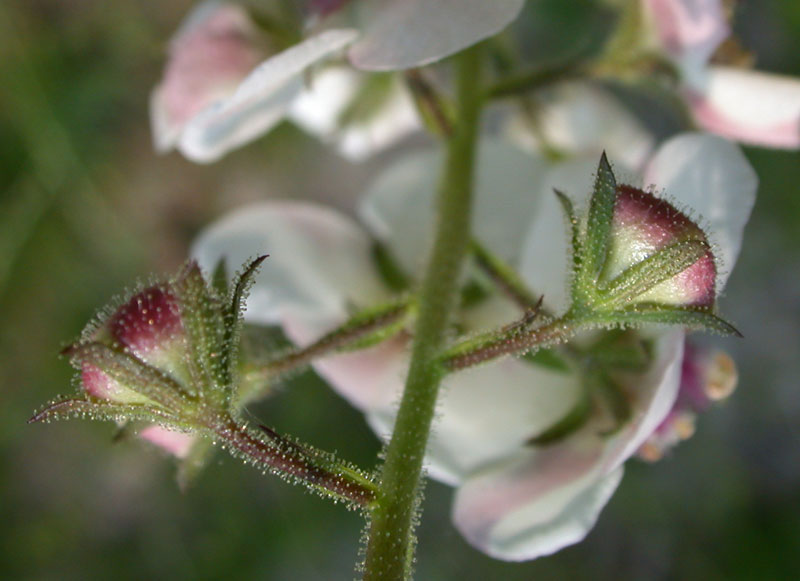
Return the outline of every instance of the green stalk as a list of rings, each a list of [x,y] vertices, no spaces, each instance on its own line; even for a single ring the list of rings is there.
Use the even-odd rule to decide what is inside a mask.
[[[368,581],[387,581],[409,579],[414,546],[413,530],[421,485],[421,470],[443,370],[438,363],[438,356],[445,342],[448,325],[457,302],[459,276],[469,247],[472,191],[477,129],[482,103],[481,74],[481,47],[476,45],[456,57],[456,124],[446,143],[446,155],[438,189],[438,207],[435,240],[419,295],[419,310],[408,376],[391,440],[388,446],[376,505],[371,519],[363,578]]]

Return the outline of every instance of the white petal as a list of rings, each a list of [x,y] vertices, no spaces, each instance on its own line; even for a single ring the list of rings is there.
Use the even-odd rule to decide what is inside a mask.
[[[344,127],[339,127],[339,118],[356,94],[365,76],[345,67],[333,67],[320,72],[314,76],[312,84],[293,102],[289,115],[292,120],[307,131],[335,144],[340,153],[352,161],[361,161],[393,144],[406,135],[420,128],[417,111],[407,91],[401,83],[393,80],[391,92],[378,109],[366,119],[353,121]]]
[[[417,110],[407,90],[400,84],[396,83],[392,93],[387,100],[377,112],[369,118],[363,121],[356,121],[344,128],[337,136],[338,148],[341,154],[353,161],[362,161],[374,154],[389,147],[411,133],[421,128]]]
[[[257,275],[247,302],[246,319],[252,323],[281,324],[291,320],[299,326],[312,328],[307,334],[316,336],[345,321],[352,307],[365,307],[386,298],[386,292],[371,263],[371,239],[354,221],[333,209],[308,203],[285,201],[274,201],[244,207],[226,216],[204,231],[193,245],[192,254],[207,272],[212,271],[220,258],[225,258],[228,269],[232,272],[253,256],[265,253],[270,255]]]
[[[800,80],[771,74],[725,67],[710,67],[704,85],[687,90],[689,102],[696,121],[703,128],[714,133],[749,144],[767,147],[800,149]]]
[[[437,408],[437,412],[428,446],[425,465],[432,477],[449,484],[457,484],[467,475],[487,463],[509,455],[522,448],[526,441],[546,430],[563,417],[576,405],[580,392],[577,375],[552,371],[543,367],[512,358],[505,359],[463,371],[444,380]],[[394,411],[376,410],[369,418],[371,425],[382,437],[390,435],[394,420]]]
[[[187,124],[179,145],[180,149],[188,158],[201,163],[214,161],[229,151],[254,139],[270,129],[285,117],[291,103],[302,90],[302,73],[307,67],[352,43],[358,35],[356,31],[348,29],[333,29],[312,37],[270,58],[257,67],[242,83],[231,97],[211,105],[196,116]]]
[[[530,121],[523,115],[519,114],[512,117],[507,129],[512,138],[531,151],[539,151],[545,146],[554,147],[572,154],[593,154],[598,158],[604,150],[611,159],[632,168],[640,168],[654,146],[654,139],[639,120],[622,106],[616,98],[600,86],[584,82],[565,82],[537,95],[536,132],[530,125]]]
[[[632,403],[632,417],[624,427],[606,441],[603,464],[603,473],[606,474],[619,467],[636,452],[661,423],[672,409],[679,391],[683,358],[684,340],[684,333],[682,329],[671,328],[663,331],[651,331],[646,334],[653,338],[654,346],[654,360],[645,375],[637,374],[633,375],[628,379]]]
[[[332,388],[359,410],[369,413],[375,410],[392,411],[399,401],[409,364],[407,336],[401,334],[370,348],[353,352],[334,355],[316,360],[313,365],[316,372],[329,383]],[[287,335],[298,344],[307,344],[318,338],[325,329],[321,329],[316,321],[304,322],[291,317],[283,326]]]
[[[718,267],[718,292],[723,288],[739,254],[743,230],[753,206],[758,183],[756,174],[738,147],[720,137],[698,134],[682,134],[665,142],[651,161],[645,173],[645,183],[654,186],[681,209],[686,209],[701,217],[701,226],[707,225],[706,231],[710,241],[714,244]]]
[[[387,243],[400,265],[409,273],[418,273],[426,257],[431,240],[434,217],[433,202],[442,157],[438,151],[431,150],[406,156],[383,173],[369,189],[360,206],[359,213],[363,221],[377,237]],[[518,149],[505,143],[486,140],[481,146],[478,155],[473,220],[475,237],[495,253],[515,265],[519,259],[521,240],[539,204],[537,193],[547,165],[542,159],[524,154]]]
[[[332,67],[318,72],[313,77],[310,84],[298,97],[292,105],[290,113],[290,118],[303,129],[317,136],[326,137],[334,133],[338,127],[338,119],[341,113],[356,93],[361,78],[358,73],[345,67]]]
[[[495,557],[510,560],[530,559],[549,554],[581,540],[591,528],[619,482],[624,461],[631,456],[668,414],[676,398],[679,385],[683,348],[683,333],[678,329],[655,335],[655,361],[645,375],[632,375],[628,380],[634,416],[619,432],[610,437],[602,436],[596,416],[578,432],[559,443],[535,449],[522,449],[468,477],[457,493],[454,508],[454,523],[470,543]]]
[[[517,561],[531,559],[550,554],[582,540],[595,523],[600,512],[615,490],[622,476],[622,467],[604,476],[599,473],[598,451],[590,446],[583,450],[567,442],[541,452],[528,450],[482,473],[469,478],[457,492],[453,509],[454,524],[470,543],[495,558]]]
[[[372,0],[362,3],[362,36],[349,50],[350,61],[358,68],[373,70],[393,70],[411,68],[430,63],[461,50],[499,32],[515,19],[524,4],[523,0],[408,0]]]
[[[557,189],[567,195],[575,205],[578,213],[585,207],[592,189],[599,156],[575,157],[559,164],[549,171],[535,193],[539,200],[539,210],[531,222],[523,243],[520,264],[520,274],[535,292],[543,294],[545,305],[556,313],[564,312],[568,306],[568,283],[571,263],[570,232],[568,222],[561,205],[553,191]]]

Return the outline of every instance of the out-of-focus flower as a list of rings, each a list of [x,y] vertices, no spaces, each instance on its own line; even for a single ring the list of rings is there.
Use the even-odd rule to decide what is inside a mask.
[[[780,148],[800,148],[800,80],[766,73],[709,64],[714,51],[730,33],[722,0],[641,0],[649,25],[650,35],[657,41],[658,47],[677,67],[683,84],[682,89],[697,124],[704,129],[725,137],[753,145]]]
[[[561,82],[533,95],[535,110],[527,114],[517,114],[510,116],[506,126],[509,137],[526,149],[536,152],[548,148],[571,155],[599,156],[604,151],[613,159],[629,168],[640,169],[655,147],[655,139],[639,120],[602,86],[580,81]]]
[[[647,461],[656,461],[678,443],[694,435],[697,414],[709,408],[712,403],[726,399],[735,389],[739,376],[733,359],[724,351],[706,346],[696,345],[687,341],[684,350],[679,393],[672,409],[658,427],[643,444],[636,454]]]
[[[188,18],[172,42],[164,80],[153,92],[151,114],[157,150],[164,151],[176,147],[193,162],[210,162],[265,133],[289,115],[303,127],[336,143],[344,154],[357,159],[390,143],[417,127],[412,100],[396,82],[390,85],[391,90],[373,100],[369,115],[340,124],[342,114],[366,85],[365,76],[333,69],[305,83],[304,75],[313,65],[320,64],[346,50],[351,65],[364,70],[401,70],[434,62],[500,31],[516,17],[525,0],[499,0],[489,3],[479,0],[354,0],[350,2],[311,2],[311,16],[323,19],[321,31],[280,52],[270,54],[245,10],[234,4],[207,2],[200,5]],[[327,26],[331,19],[348,26],[342,29]]]
[[[644,368],[621,370],[613,374],[614,389],[629,403],[630,415],[623,421],[615,420],[606,405],[593,405],[583,424],[560,440],[545,446],[531,443],[579,405],[586,392],[586,374],[556,369],[509,357],[447,377],[425,462],[429,475],[458,488],[453,513],[455,525],[473,545],[498,558],[520,560],[551,553],[584,537],[621,479],[623,463],[647,441],[673,408],[680,387],[684,333],[674,329],[641,335],[650,355]],[[292,340],[303,346],[347,320],[351,310],[385,300],[389,292],[374,262],[373,243],[379,239],[406,274],[417,275],[430,239],[437,155],[425,152],[402,160],[378,180],[359,210],[369,233],[348,217],[321,206],[288,202],[262,204],[235,212],[204,232],[192,250],[202,265],[212,265],[222,256],[234,262],[260,251],[270,251],[274,261],[257,278],[244,317],[251,322],[280,325]],[[552,194],[553,186],[580,198],[589,195],[596,158],[552,163],[494,142],[481,147],[477,169],[475,237],[495,254],[514,266],[535,291],[543,292],[550,312],[560,312],[568,305],[568,251],[560,205]],[[741,234],[754,200],[756,178],[738,148],[719,138],[688,133],[663,145],[648,165],[645,180],[658,184],[675,205],[690,207],[705,218],[720,266],[716,288],[721,289],[738,253]],[[364,412],[373,428],[384,437],[389,434],[408,361],[408,336],[401,334],[372,348],[315,361],[314,367],[342,395]],[[494,291],[485,299],[460,309],[458,325],[467,332],[494,327],[519,317],[518,306]]]
[[[393,75],[374,75],[370,77],[343,66],[326,68],[315,75],[310,85],[293,101],[288,117],[303,129],[325,141],[330,141],[343,156],[350,160],[359,161],[394,144],[403,137],[420,129],[420,123],[415,105],[401,79]]]

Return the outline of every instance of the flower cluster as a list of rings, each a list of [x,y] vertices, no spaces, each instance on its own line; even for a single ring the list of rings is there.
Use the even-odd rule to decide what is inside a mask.
[[[514,357],[461,371],[447,378],[426,460],[429,475],[457,487],[454,522],[469,541],[495,557],[524,560],[548,553],[583,538],[619,481],[624,461],[640,449],[667,417],[679,393],[684,350],[682,330],[640,332],[638,341],[647,348],[646,364],[635,369],[609,367],[607,375],[613,392],[627,402],[628,414],[616,420],[606,399],[592,395],[604,389],[587,386],[587,378],[597,375],[578,368],[554,369]],[[244,317],[251,322],[279,325],[296,344],[306,345],[347,320],[352,309],[386,301],[391,289],[382,276],[374,251],[376,241],[389,250],[398,267],[412,279],[417,275],[430,234],[436,154],[427,152],[406,157],[379,178],[360,206],[360,216],[368,231],[333,209],[297,202],[266,203],[237,211],[209,228],[198,240],[192,252],[202,265],[211,265],[223,257],[232,262],[268,248],[275,261],[257,277]],[[695,208],[711,226],[712,244],[720,273],[705,251],[672,278],[640,296],[641,304],[707,306],[724,284],[737,255],[743,227],[753,203],[756,180],[738,148],[718,138],[687,133],[664,144],[649,163],[645,175],[663,187],[672,204],[624,186],[618,193],[608,270],[622,270],[671,243],[695,239],[703,233],[671,204]],[[571,269],[560,204],[551,191],[553,186],[577,196],[578,206],[592,190],[592,160],[578,159],[557,163],[530,156],[501,143],[486,142],[480,151],[476,197],[475,238],[493,254],[518,269],[525,282],[544,295],[547,310],[556,314],[569,308]],[[374,347],[314,361],[314,368],[349,401],[366,412],[370,424],[383,437],[389,436],[408,361],[409,333],[399,333]],[[519,305],[494,290],[479,301],[463,304],[457,326],[469,334],[519,319]],[[588,414],[548,446],[531,444],[583,403],[587,389],[591,396]],[[480,276],[473,266],[467,274],[467,281]]]
[[[344,67],[328,67],[306,87],[303,77],[315,65],[325,64],[346,49],[349,62],[358,70],[403,70],[434,62],[498,32],[518,15],[524,0],[499,0],[489,3],[478,0],[372,0],[348,2],[311,2],[309,8],[312,21],[323,20],[320,31],[283,50],[268,50],[268,36],[260,33],[244,9],[236,4],[203,2],[187,19],[172,41],[169,60],[162,83],[153,93],[151,111],[156,148],[165,152],[175,146],[195,162],[210,162],[265,133],[288,116],[313,133],[337,142],[344,155],[357,159],[383,147],[418,127],[414,106],[407,92],[395,80],[387,78],[384,94],[365,113],[353,119],[346,118],[364,91],[376,92],[366,77]]]
[[[800,149],[800,82],[791,78],[713,63],[712,57],[719,46],[731,33],[722,0],[642,0],[643,11],[649,24],[649,35],[656,45],[677,68],[682,84],[681,88],[695,120],[701,128],[728,138],[758,146]]]
[[[530,115],[513,117],[500,110],[496,126],[526,146],[527,152],[483,130],[478,121],[481,106],[502,92],[482,86],[468,92],[460,75],[453,104],[442,89],[417,70],[402,77],[390,73],[435,63],[503,30],[521,12],[525,0],[308,0],[280,27],[234,3],[205,1],[190,14],[171,42],[166,70],[150,101],[156,150],[178,149],[192,161],[211,162],[289,119],[330,143],[349,159],[361,159],[429,123],[451,148],[447,155],[424,147],[397,159],[375,181],[358,206],[358,219],[328,207],[296,200],[266,202],[234,211],[201,233],[191,251],[193,259],[176,278],[143,287],[99,318],[65,353],[80,371],[78,396],[50,403],[34,420],[86,414],[135,427],[141,436],[197,467],[213,439],[249,462],[370,510],[380,506],[383,490],[365,473],[263,426],[253,430],[242,418],[242,407],[288,370],[308,363],[339,393],[363,413],[379,438],[390,439],[416,339],[417,306],[433,310],[418,287],[438,219],[435,187],[441,166],[453,169],[454,150],[470,161],[472,141],[478,135],[471,237],[456,242],[470,250],[457,284],[460,299],[444,345],[427,364],[444,381],[424,462],[428,475],[456,488],[452,521],[470,543],[497,559],[522,560],[549,554],[584,538],[620,481],[628,458],[658,459],[691,434],[698,414],[733,391],[737,378],[735,365],[724,352],[700,347],[685,339],[691,329],[738,333],[716,314],[716,302],[737,259],[758,180],[738,147],[720,136],[681,132],[662,142],[597,81],[613,70],[615,46],[569,70],[572,79],[538,74],[514,94]],[[800,148],[800,86],[798,82],[713,64],[714,53],[730,33],[720,0],[639,0],[622,3],[620,25],[634,59],[667,65],[698,126],[724,137],[767,146]],[[243,324],[279,327],[294,347],[265,361],[248,361],[239,349]],[[494,82],[516,64],[499,42],[492,46]],[[229,281],[224,265],[245,264],[243,273]],[[252,256],[272,256],[262,271]]]

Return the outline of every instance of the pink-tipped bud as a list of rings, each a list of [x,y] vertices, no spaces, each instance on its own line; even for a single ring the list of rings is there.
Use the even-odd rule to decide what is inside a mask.
[[[186,338],[176,298],[166,288],[154,286],[137,293],[119,307],[86,338],[98,345],[94,350],[98,351],[104,346],[129,355],[179,381],[188,380]],[[112,372],[104,370],[95,357],[80,357],[82,386],[88,394],[98,398],[111,400],[118,403],[152,403],[152,400],[134,386],[113,376]],[[64,352],[73,356],[78,346],[71,346]]]
[[[167,372],[178,380],[189,380],[189,373],[185,366],[188,353],[186,333],[181,317],[178,300],[172,292],[162,287],[154,286],[137,293],[111,316],[106,324],[110,337],[126,350],[148,364]]]
[[[665,305],[709,307],[713,305],[716,294],[716,267],[714,257],[704,231],[688,217],[666,201],[639,189],[623,185],[617,187],[617,194],[613,215],[609,251],[604,269],[604,278],[613,279],[629,268],[676,244],[693,241],[699,243],[700,255],[685,268],[673,276],[655,285],[636,297],[636,303],[649,302]],[[693,256],[697,253],[697,245],[686,250]]]
[[[156,149],[163,152],[171,149],[177,142],[185,125],[199,113],[211,105],[231,95],[243,80],[266,56],[259,44],[256,28],[245,9],[237,4],[207,2],[202,4],[190,14],[170,44],[169,57],[161,84],[154,90],[151,105],[152,124]]]
[[[725,399],[734,391],[738,380],[738,373],[734,362],[728,354],[718,349],[693,345],[687,342],[685,348],[679,393],[672,410],[638,451],[639,456],[648,461],[657,461],[679,442],[688,439],[694,434],[697,415],[708,408],[713,402]]]

